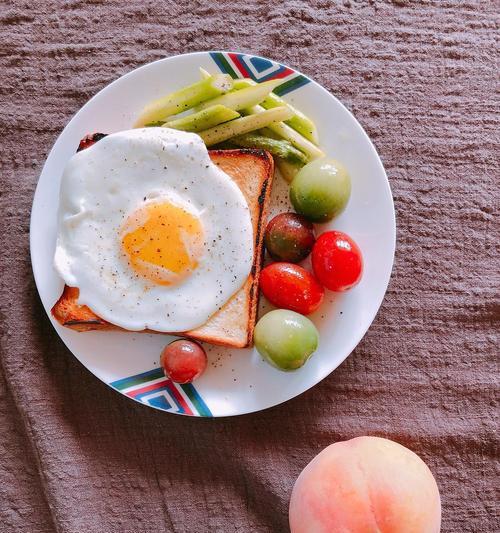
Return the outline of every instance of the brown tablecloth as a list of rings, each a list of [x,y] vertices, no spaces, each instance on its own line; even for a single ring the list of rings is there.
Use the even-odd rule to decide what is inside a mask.
[[[386,436],[407,445],[425,459],[437,477],[443,500],[443,532],[499,532],[499,505],[495,496],[498,444],[496,429],[498,370],[498,299],[499,195],[498,47],[494,38],[499,21],[496,2],[450,1],[292,2],[184,2],[81,0],[27,2],[4,1],[0,7],[1,167],[1,256],[2,368],[0,416],[0,531],[42,532],[279,532],[287,530],[287,505],[293,482],[306,463],[327,444],[365,434]],[[51,327],[39,301],[31,273],[28,239],[30,208],[36,182],[47,153],[67,121],[87,99],[117,77],[146,62],[172,54],[205,49],[241,50],[279,59],[314,77],[352,110],[376,144],[389,174],[397,210],[398,242],[393,277],[381,311],[361,344],[338,370],[313,389],[286,404],[260,413],[229,419],[191,419],[169,415],[135,404],[104,386],[71,356]]]

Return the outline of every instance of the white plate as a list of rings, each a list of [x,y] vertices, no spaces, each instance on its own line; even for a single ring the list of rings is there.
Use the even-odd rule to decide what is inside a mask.
[[[36,284],[43,304],[60,337],[78,360],[100,379],[123,394],[152,407],[175,413],[199,416],[226,416],[258,411],[288,400],[307,390],[332,372],[355,348],[372,322],[381,304],[390,278],[395,248],[395,216],[390,187],[383,167],[375,149],[359,123],[339,101],[319,85],[296,71],[266,59],[248,55],[220,52],[202,52],[166,58],[146,65],[120,78],[98,93],[73,117],[53,146],[40,176],[33,203],[31,221],[31,257]],[[170,340],[169,336],[115,332],[78,333],[61,326],[52,319],[49,311],[60,295],[63,284],[53,267],[60,177],[66,163],[75,151],[81,138],[88,133],[99,132],[109,133],[130,128],[138,112],[150,100],[198,79],[200,66],[212,72],[229,71],[235,76],[264,80],[279,77],[284,81],[276,91],[316,121],[322,147],[327,154],[342,161],[349,170],[352,178],[352,196],[344,213],[320,230],[333,228],[345,231],[355,239],[363,252],[365,268],[362,280],[353,290],[343,294],[328,293],[323,306],[312,317],[320,332],[320,347],[304,367],[292,373],[282,372],[265,363],[254,349],[235,350],[206,345],[210,363],[206,372],[194,385],[176,385],[165,379],[159,367],[159,352]],[[286,187],[281,178],[276,178],[274,196],[286,194]]]

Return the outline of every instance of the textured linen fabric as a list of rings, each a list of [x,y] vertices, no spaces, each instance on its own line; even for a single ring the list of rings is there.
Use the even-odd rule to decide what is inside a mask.
[[[497,416],[498,412],[499,236],[498,2],[488,1],[398,1],[184,2],[81,0],[27,2],[4,0],[0,6],[1,130],[1,366],[3,374],[0,397],[0,531],[59,532],[287,532],[287,505],[295,478],[312,457],[330,443],[366,434],[390,437],[420,454],[435,474],[442,494],[444,532],[499,532]],[[173,54],[208,49],[238,50],[278,59],[314,77],[351,109],[373,140],[385,164],[395,199],[398,228],[396,261],[388,293],[374,324],[358,347],[340,368],[313,389],[288,403],[260,413],[229,419],[192,419],[165,414],[134,403],[103,385],[73,358],[53,330],[39,302],[30,267],[28,234],[31,199],[45,158],[61,129],[86,100],[117,77],[144,63]]]

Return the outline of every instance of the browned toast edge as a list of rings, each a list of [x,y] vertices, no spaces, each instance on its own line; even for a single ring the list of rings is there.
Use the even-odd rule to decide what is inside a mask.
[[[223,337],[218,337],[196,333],[196,329],[186,332],[177,332],[172,334],[219,345],[242,348],[251,345],[258,307],[259,292],[258,283],[264,255],[263,238],[267,216],[267,211],[274,172],[274,160],[269,152],[257,149],[239,149],[235,150],[210,150],[209,154],[214,160],[218,157],[237,157],[242,154],[250,154],[263,160],[266,166],[267,176],[263,181],[257,207],[257,224],[255,236],[255,248],[252,268],[249,276],[244,286],[240,289],[248,292],[248,310],[247,337],[245,343],[237,343],[233,341],[229,341]],[[129,331],[106,321],[98,316],[88,307],[77,303],[79,289],[65,285],[61,295],[51,310],[53,317],[63,326],[82,332],[99,330],[100,331]],[[160,333],[155,331],[145,329],[140,333]]]

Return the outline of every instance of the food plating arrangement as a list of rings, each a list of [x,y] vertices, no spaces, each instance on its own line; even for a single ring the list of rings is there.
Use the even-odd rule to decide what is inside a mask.
[[[351,195],[351,177],[342,163],[324,155],[314,121],[273,92],[280,79],[258,83],[250,79],[232,79],[228,74],[211,74],[200,68],[201,79],[146,105],[132,129],[113,134],[95,133],[82,140],[77,154],[70,160],[63,175],[55,266],[68,287],[51,312],[62,325],[85,331],[115,326],[130,331],[146,330],[179,334],[190,340],[175,340],[162,352],[162,364],[168,378],[183,384],[200,376],[206,364],[201,345],[196,340],[241,347],[221,331],[205,335],[199,332],[217,317],[226,323],[237,310],[228,311],[252,277],[248,305],[250,309],[245,346],[254,342],[259,353],[276,368],[292,371],[303,366],[319,345],[319,333],[308,316],[322,304],[325,291],[347,291],[361,280],[363,265],[362,253],[353,239],[341,231],[323,231],[321,226],[343,212]],[[231,157],[235,168],[242,156],[261,158],[264,152],[289,184],[289,197],[295,212],[280,213],[266,223],[269,199],[265,192],[273,178],[273,164],[269,165],[261,187],[258,207],[249,202],[228,171],[212,160],[209,148],[224,160]],[[276,309],[255,320],[258,295],[255,286]],[[272,262],[261,269],[263,246]],[[252,212],[258,219],[259,232],[252,232]],[[175,370],[180,353],[184,372]]]

